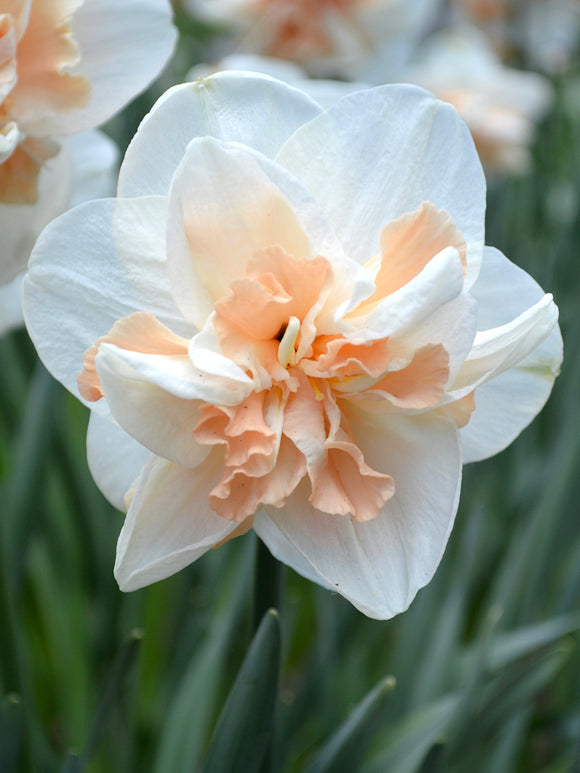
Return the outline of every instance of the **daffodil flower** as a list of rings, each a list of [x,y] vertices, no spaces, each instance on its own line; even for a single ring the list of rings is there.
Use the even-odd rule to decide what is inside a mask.
[[[33,224],[45,224],[66,208],[70,191],[70,178],[67,174],[67,162],[58,140],[100,125],[147,86],[160,71],[171,54],[176,34],[171,22],[171,12],[168,0],[41,0],[0,0],[0,227],[3,237],[0,247],[0,283],[4,284],[25,268],[32,242],[38,233]]]
[[[62,216],[45,230],[33,253],[24,291],[26,323],[40,354],[51,371],[93,408],[88,434],[88,458],[95,480],[112,502],[128,511],[118,544],[115,574],[122,589],[131,590],[171,575],[218,544],[252,527],[275,556],[307,577],[343,595],[367,615],[385,619],[403,610],[433,575],[447,542],[458,504],[462,464],[499,452],[526,426],[547,399],[562,356],[555,304],[526,273],[484,243],[485,180],[469,132],[453,108],[414,86],[385,86],[349,94],[326,111],[297,89],[262,75],[222,73],[169,91],[146,117],[128,150],[121,169],[117,199],[90,202]]]

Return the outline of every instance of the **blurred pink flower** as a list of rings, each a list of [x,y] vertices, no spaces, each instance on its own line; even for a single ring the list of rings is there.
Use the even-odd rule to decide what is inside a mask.
[[[459,498],[462,464],[499,452],[526,426],[547,399],[562,356],[556,306],[531,278],[484,242],[485,181],[469,132],[454,109],[413,86],[388,86],[351,93],[326,111],[300,91],[265,76],[225,73],[169,90],[143,122],[122,164],[117,199],[90,202],[60,217],[43,232],[33,253],[24,289],[26,324],[44,362],[72,391],[78,389],[93,410],[88,435],[89,462],[96,481],[113,503],[129,509],[118,543],[115,573],[122,589],[131,590],[174,573],[217,544],[252,527],[273,553],[303,575],[342,594],[367,615],[385,619],[405,609],[436,569],[451,530]]]
[[[26,227],[26,220],[44,224],[64,209],[69,181],[63,174],[58,139],[93,127],[103,122],[149,84],[162,68],[171,53],[175,38],[168,0],[127,0],[121,4],[113,0],[5,0],[0,5],[0,227],[6,235],[0,247],[0,284],[8,281],[24,268],[35,233]],[[38,189],[44,172],[51,195],[42,197]]]

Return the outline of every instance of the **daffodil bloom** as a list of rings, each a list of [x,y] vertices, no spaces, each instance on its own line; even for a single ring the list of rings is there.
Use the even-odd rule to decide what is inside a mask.
[[[0,0],[0,226],[3,236],[0,252],[0,284],[8,281],[24,268],[29,255],[31,230],[26,227],[30,221],[45,223],[64,210],[69,196],[66,163],[57,140],[93,127],[103,122],[146,87],[160,71],[171,53],[175,37],[168,0],[43,0]]]
[[[454,109],[413,86],[386,86],[349,94],[326,111],[297,89],[267,77],[240,73],[222,73],[169,91],[146,117],[128,150],[121,169],[117,199],[90,202],[62,216],[44,231],[33,253],[24,291],[26,323],[40,354],[51,371],[93,408],[88,435],[89,462],[96,481],[111,501],[128,510],[118,544],[115,574],[122,589],[132,590],[172,574],[223,541],[252,527],[275,555],[302,574],[342,594],[367,615],[385,619],[404,609],[432,576],[444,550],[457,509],[463,463],[488,456],[508,445],[546,401],[562,356],[556,306],[535,282],[497,251],[484,246],[484,178],[469,132]]]
[[[553,100],[553,92],[550,82],[540,74],[518,70],[504,66],[482,32],[468,25],[458,25],[432,36],[419,51],[416,62],[406,70],[403,80],[417,84],[433,92],[437,97],[453,104],[470,129],[484,167],[492,173],[524,173],[529,170],[531,162],[530,150],[535,134],[536,125],[547,113]]]
[[[229,26],[237,32],[235,47],[237,51],[259,54],[300,63],[314,76],[364,77],[364,70],[367,60],[379,57],[387,69],[402,65],[413,45],[431,25],[439,9],[439,0],[311,0],[184,0],[184,4],[194,15]]]

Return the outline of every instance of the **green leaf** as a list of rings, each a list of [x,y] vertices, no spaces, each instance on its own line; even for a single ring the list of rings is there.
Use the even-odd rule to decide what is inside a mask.
[[[0,752],[1,768],[4,773],[16,773],[22,769],[24,714],[24,708],[20,697],[14,693],[5,697],[0,706]]]
[[[347,719],[330,738],[315,759],[306,769],[306,773],[340,773],[345,770],[354,771],[358,770],[361,762],[372,739],[379,728],[382,715],[382,710],[396,683],[392,676],[388,676],[379,682],[365,697],[358,705]]]
[[[234,555],[223,569],[221,579],[222,590],[214,608],[211,624],[204,637],[195,648],[170,705],[165,719],[153,769],[155,773],[170,771],[198,770],[217,711],[219,695],[222,688],[229,648],[238,628],[241,615],[246,606],[247,587],[249,583],[252,556],[251,545],[248,541],[246,549]]]
[[[209,748],[203,769],[204,773],[253,773],[259,770],[265,757],[272,734],[275,702],[277,696],[281,641],[279,618],[277,610],[269,610],[265,615],[254,638],[221,714]]]
[[[419,767],[433,745],[439,741],[456,710],[461,697],[457,694],[451,694],[444,697],[434,703],[407,716],[391,728],[382,747],[381,752],[376,755],[371,765],[364,769],[372,773],[384,773],[389,770],[398,773],[414,773]]]

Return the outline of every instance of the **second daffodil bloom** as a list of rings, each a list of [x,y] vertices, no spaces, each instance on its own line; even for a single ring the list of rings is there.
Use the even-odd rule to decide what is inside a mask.
[[[344,596],[367,615],[385,619],[405,609],[437,569],[458,505],[462,464],[500,451],[525,427],[547,399],[562,356],[556,306],[531,278],[494,249],[484,247],[485,180],[468,130],[452,107],[411,86],[385,86],[349,94],[326,111],[300,91],[266,76],[227,72],[169,90],[145,119],[122,162],[117,199],[90,202],[62,216],[43,232],[33,253],[24,291],[26,323],[40,354],[53,373],[93,408],[88,434],[89,465],[100,488],[127,515],[118,543],[115,573],[122,590],[132,590],[172,574],[221,542],[252,527],[274,555],[300,573]]]
[[[0,245],[0,284],[4,284],[24,269],[39,224],[43,225],[66,208],[70,191],[66,154],[61,152],[60,140],[103,123],[146,87],[159,73],[171,54],[176,36],[171,20],[169,0],[9,0],[0,0],[0,229],[3,235]]]

